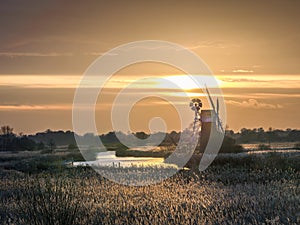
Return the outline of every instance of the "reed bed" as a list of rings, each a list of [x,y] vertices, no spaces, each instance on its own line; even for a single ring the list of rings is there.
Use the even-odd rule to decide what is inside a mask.
[[[11,172],[9,176],[4,176],[1,180],[1,195],[0,218],[1,224],[142,224],[299,224],[300,220],[299,207],[300,203],[299,172],[291,169],[284,171],[280,170],[234,170],[234,168],[212,169],[203,173],[188,171],[183,171],[168,179],[157,184],[140,187],[126,186],[117,184],[102,177],[89,168],[72,168],[53,173],[47,172],[29,175]],[[237,176],[238,171],[244,176]]]

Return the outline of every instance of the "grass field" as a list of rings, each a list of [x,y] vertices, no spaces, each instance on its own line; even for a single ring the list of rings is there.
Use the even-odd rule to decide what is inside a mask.
[[[209,169],[203,172],[191,171],[181,171],[174,176],[158,184],[141,187],[126,186],[117,184],[102,177],[90,168],[66,168],[48,164],[47,168],[41,165],[47,161],[40,161],[41,169],[34,168],[29,172],[30,164],[36,161],[27,159],[28,164],[24,170],[26,163],[20,164],[18,168],[1,168],[1,191],[0,224],[7,224],[300,224],[300,187],[300,178],[299,155],[268,154],[264,156],[251,156],[239,157],[223,155],[217,158]],[[18,157],[30,157],[25,154]]]

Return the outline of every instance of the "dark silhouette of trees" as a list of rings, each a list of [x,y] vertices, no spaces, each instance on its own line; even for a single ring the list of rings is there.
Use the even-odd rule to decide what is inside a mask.
[[[0,136],[2,141],[0,141],[1,148],[0,149],[3,151],[17,151],[30,150],[28,151],[35,150],[36,148],[36,142],[28,138],[28,136],[21,134],[18,136],[16,136],[13,132],[13,128],[7,125],[1,127],[1,134]]]
[[[26,150],[28,151],[32,151],[36,149],[37,145],[34,141],[30,139],[26,136],[21,136],[23,137],[17,137],[13,138],[11,142],[10,143],[10,150],[13,151],[22,151]]]
[[[135,136],[140,139],[145,139],[149,137],[149,135],[144,132],[138,132],[134,133]]]
[[[256,128],[252,129],[242,128],[239,133],[234,133],[234,134],[230,136],[237,140],[237,143],[248,143],[265,142],[269,143],[269,144],[273,142],[296,142],[300,141],[300,130],[293,130],[289,129],[283,130],[275,129],[270,127],[266,132],[263,128],[260,128],[256,129]]]
[[[219,152],[222,153],[238,153],[243,151],[243,147],[240,145],[236,144],[236,140],[231,137],[227,136],[225,136]]]
[[[44,132],[39,132],[34,135],[25,135],[19,132],[19,135],[14,135],[12,127],[6,125],[0,127],[0,151],[42,150],[46,148],[52,152],[56,147],[61,145],[68,146],[70,150],[76,146],[75,136],[78,138],[82,138],[93,146],[98,142],[94,141],[99,138],[106,146],[123,147],[116,135],[122,135],[129,138],[128,134],[120,132],[110,132],[106,134],[98,135],[89,133],[82,136],[80,136],[71,131],[53,131],[49,129]],[[232,130],[226,130],[225,137],[221,150],[221,152],[237,152],[241,150],[238,144],[251,143],[260,143],[269,144],[273,142],[300,142],[300,130],[290,129],[282,130],[270,128],[265,131],[262,127],[250,129],[242,128],[239,133]],[[166,146],[174,148],[177,144],[181,135],[181,132],[173,131],[165,134],[165,137],[160,146]],[[146,139],[150,135],[142,131],[140,132],[133,133],[138,139]],[[235,147],[229,147],[231,146],[237,146]],[[153,136],[157,135],[158,133]]]
[[[1,126],[1,149],[2,151],[6,151],[11,148],[10,144],[13,139],[15,136],[15,134],[13,132],[13,128],[9,127],[11,126],[6,125],[5,126]]]
[[[77,145],[73,144],[69,144],[68,146],[68,150],[73,150],[78,149]]]
[[[12,135],[13,133],[13,128],[9,127],[11,126],[6,125],[4,126],[2,126],[1,129],[1,135]]]
[[[298,141],[296,142],[300,141],[300,130],[291,130],[288,134],[287,139],[290,141],[294,142]]]

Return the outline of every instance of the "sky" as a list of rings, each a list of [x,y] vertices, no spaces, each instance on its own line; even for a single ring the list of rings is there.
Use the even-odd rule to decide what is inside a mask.
[[[181,1],[103,1],[99,0],[85,1],[47,0],[43,1],[32,0],[1,1],[0,14],[0,125],[11,125],[16,132],[32,133],[48,129],[59,130],[72,130],[72,105],[75,91],[83,74],[92,62],[109,50],[125,43],[142,40],[162,40],[177,43],[194,52],[209,66],[223,91],[227,112],[227,126],[237,131],[244,127],[250,128],[259,127],[270,128],[300,128],[299,112],[300,88],[300,2],[296,0],[267,0],[239,1],[235,0],[219,1],[215,0]],[[130,91],[136,95],[142,92],[158,92],[170,96],[176,104],[185,104],[181,97],[184,92],[190,97],[200,97],[204,103],[204,108],[209,106],[203,92],[179,77],[184,77],[183,72],[169,66],[151,63],[142,63],[119,70],[103,88],[102,95],[97,102],[96,113],[97,128],[100,133],[111,130],[110,117],[113,102],[118,93],[132,81],[150,76],[169,78],[183,86],[181,90],[169,89],[167,85],[150,83],[141,89]],[[169,130],[179,130],[180,126],[174,107],[163,100],[149,97],[136,104],[130,115],[130,123],[132,130],[149,130],[148,123],[151,118],[157,116],[164,118]],[[193,119],[193,113],[189,111],[185,115],[186,120]]]

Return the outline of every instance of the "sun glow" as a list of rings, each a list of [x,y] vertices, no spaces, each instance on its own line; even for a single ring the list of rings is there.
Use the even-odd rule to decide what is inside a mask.
[[[195,82],[190,76],[186,75],[174,75],[172,76],[168,76],[163,78],[168,81],[165,83],[171,82],[173,83],[181,89],[185,90],[189,90],[198,88],[197,84]]]
[[[140,76],[128,75],[124,76],[118,75],[111,78],[104,86],[108,88],[124,88],[133,82],[137,81],[134,87],[140,89],[167,89],[165,90],[173,89],[176,85],[180,89],[186,92],[191,92],[200,89],[191,76],[187,75],[173,75],[151,76]],[[296,88],[300,88],[300,79],[298,75],[276,75],[272,76],[268,75],[218,75],[213,78],[216,80],[218,86],[222,88]],[[0,86],[31,88],[76,88],[81,80],[82,75],[63,75],[59,76],[49,75],[2,75],[0,78]],[[209,80],[213,76],[202,76],[199,75],[195,77],[208,85],[207,86],[211,87]]]
[[[210,87],[211,87],[215,86],[211,84],[212,78],[212,76],[204,75],[196,75],[191,76],[187,75],[170,75],[172,76],[168,76],[162,77],[166,80],[165,84],[164,82],[160,85],[165,86],[170,82],[174,83],[177,86],[181,89],[187,91],[201,88],[196,81],[195,78],[198,80],[201,80],[202,83],[205,84]],[[222,82],[222,81],[215,78],[216,82],[217,82],[217,86],[221,86]]]

